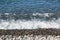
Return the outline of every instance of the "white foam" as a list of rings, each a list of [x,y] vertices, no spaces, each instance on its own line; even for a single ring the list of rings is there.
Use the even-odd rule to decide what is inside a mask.
[[[38,16],[36,15],[43,17],[48,17],[54,13],[34,13],[31,15],[36,16]]]
[[[9,13],[5,13],[5,15],[9,15]]]
[[[0,23],[0,29],[30,29],[43,28],[60,28],[60,17],[58,20],[46,21],[41,21],[40,19],[36,20],[38,19],[26,20],[16,20],[18,21],[12,20],[8,21],[4,20],[1,20]]]

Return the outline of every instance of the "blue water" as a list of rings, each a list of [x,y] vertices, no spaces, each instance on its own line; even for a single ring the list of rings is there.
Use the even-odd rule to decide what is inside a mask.
[[[12,13],[37,13],[35,12],[42,13],[59,13],[60,11],[60,0],[0,0],[0,13],[7,13],[5,12]]]

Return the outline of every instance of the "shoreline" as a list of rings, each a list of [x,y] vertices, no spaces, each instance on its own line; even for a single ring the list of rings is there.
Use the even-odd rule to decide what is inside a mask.
[[[60,29],[54,29],[50,28],[48,29],[44,29],[38,28],[40,29],[19,29],[21,30],[16,29],[12,29],[8,30],[10,29],[4,30],[5,29],[0,29],[0,35],[32,35],[30,34],[37,35],[60,35]]]

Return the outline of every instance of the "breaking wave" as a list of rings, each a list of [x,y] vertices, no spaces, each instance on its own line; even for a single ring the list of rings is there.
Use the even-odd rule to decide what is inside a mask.
[[[39,13],[27,14],[21,14],[9,13],[3,13],[5,14],[0,14],[0,29],[31,29],[44,28],[60,28],[60,13]]]
[[[21,19],[19,20],[23,19],[28,20],[35,19],[39,19],[42,20],[40,19],[47,20],[54,20],[52,19],[58,20],[56,19],[60,18],[60,13],[24,13],[26,14],[21,13],[17,14],[18,13],[1,13],[0,15],[0,19],[7,20],[11,20],[12,19],[16,20]]]

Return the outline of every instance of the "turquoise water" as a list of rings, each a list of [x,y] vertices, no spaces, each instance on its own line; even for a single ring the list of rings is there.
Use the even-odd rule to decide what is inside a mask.
[[[42,13],[59,13],[60,11],[60,0],[0,0],[0,13],[7,13],[5,12],[12,13],[37,13],[35,12]]]

